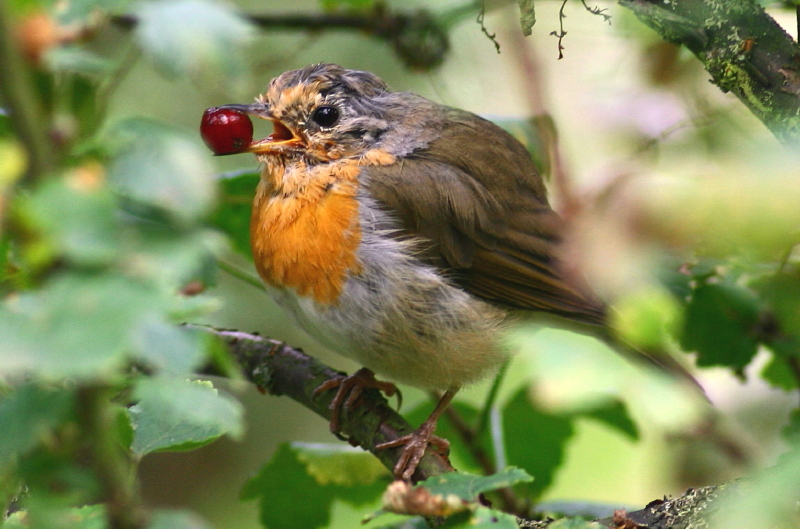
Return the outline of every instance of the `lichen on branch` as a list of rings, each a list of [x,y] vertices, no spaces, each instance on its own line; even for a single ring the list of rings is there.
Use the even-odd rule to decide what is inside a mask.
[[[631,10],[644,23],[655,30],[667,41],[686,46],[703,64],[712,77],[712,82],[725,92],[733,93],[765,124],[780,141],[786,144],[800,144],[800,45],[754,0],[620,0],[619,4]]]

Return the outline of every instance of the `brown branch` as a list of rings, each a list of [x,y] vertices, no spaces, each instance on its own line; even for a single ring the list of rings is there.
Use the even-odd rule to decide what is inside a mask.
[[[722,485],[705,487],[698,489],[688,489],[684,495],[673,499],[655,500],[640,510],[628,514],[623,510],[615,511],[614,516],[593,520],[602,527],[614,528],[661,529],[668,529],[678,527],[709,527],[707,517],[717,509],[715,502],[722,492],[737,486],[737,481]],[[522,522],[519,527],[533,529],[545,529],[559,520],[550,519],[546,521]]]
[[[317,396],[312,393],[325,381],[342,375],[311,356],[278,341],[242,332],[218,330],[207,326],[190,326],[211,333],[219,337],[239,364],[245,377],[265,393],[277,396],[287,396],[329,421],[331,417],[330,404],[335,394],[334,390],[325,392]],[[362,447],[376,456],[388,470],[392,470],[400,455],[400,449],[375,450],[375,446],[398,438],[411,432],[415,429],[394,410],[377,390],[365,389],[352,410],[341,410],[341,434],[345,435],[351,444]],[[413,476],[415,482],[437,475],[453,471],[447,459],[429,448]],[[208,368],[204,374],[220,374],[216,369]]]
[[[419,10],[402,12],[392,11],[379,1],[372,10],[347,14],[318,14],[314,13],[285,15],[279,14],[264,15],[252,14],[241,15],[259,29],[316,31],[339,30],[353,30],[362,32],[391,44],[395,52],[407,66],[424,70],[435,68],[442,63],[449,49],[449,40],[446,25],[426,10]],[[123,28],[130,29],[138,25],[138,19],[133,15],[112,16],[112,22]]]
[[[712,81],[723,91],[735,94],[771,131],[782,143],[793,144],[800,143],[800,47],[765,11],[756,0],[673,0],[667,3],[660,0],[619,0],[619,4],[631,10],[641,21],[655,30],[667,41],[686,46],[703,64],[712,77]]]

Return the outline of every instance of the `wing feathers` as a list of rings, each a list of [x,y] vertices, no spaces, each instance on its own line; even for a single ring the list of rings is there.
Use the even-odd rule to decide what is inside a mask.
[[[412,153],[395,165],[363,167],[362,180],[373,196],[395,215],[403,227],[401,236],[420,237],[427,240],[422,258],[449,271],[457,284],[479,297],[515,308],[546,311],[590,323],[602,323],[603,306],[581,289],[567,283],[559,269],[557,256],[563,222],[549,207],[544,186],[525,148],[499,127],[472,114],[454,109],[446,109],[447,117],[441,124],[441,136],[425,148]]]

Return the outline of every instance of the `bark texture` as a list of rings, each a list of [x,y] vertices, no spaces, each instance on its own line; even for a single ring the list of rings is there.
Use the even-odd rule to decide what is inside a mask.
[[[733,93],[765,124],[780,141],[786,144],[800,144],[800,47],[755,0],[619,0],[619,4],[631,10],[644,23],[659,33],[665,40],[687,47],[703,64],[712,77],[712,81],[723,91]]]

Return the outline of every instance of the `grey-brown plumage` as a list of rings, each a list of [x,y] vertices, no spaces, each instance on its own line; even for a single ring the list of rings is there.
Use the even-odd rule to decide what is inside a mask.
[[[379,146],[394,154],[404,155],[401,162],[391,165],[371,166],[363,170],[368,189],[403,225],[403,235],[419,237],[431,243],[424,248],[424,259],[446,270],[456,284],[482,299],[517,309],[548,312],[587,323],[602,324],[605,316],[602,304],[566,281],[560,269],[558,249],[562,240],[563,222],[549,206],[544,185],[526,149],[505,130],[471,113],[439,105],[410,94],[401,95],[419,101],[420,113],[427,121],[408,125],[402,122],[415,116],[400,116],[400,124],[380,138]],[[437,131],[436,139],[405,154],[403,138],[414,126]]]

